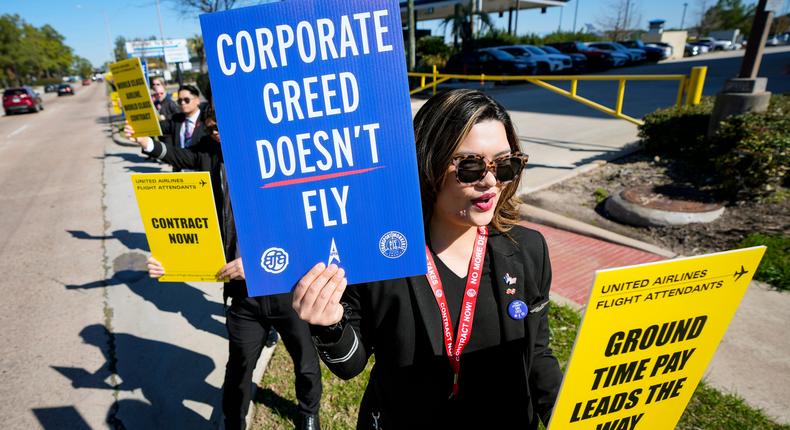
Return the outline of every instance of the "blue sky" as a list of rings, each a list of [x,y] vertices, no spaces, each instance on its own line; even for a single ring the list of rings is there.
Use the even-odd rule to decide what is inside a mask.
[[[0,0],[0,14],[19,14],[24,20],[37,26],[49,24],[65,36],[67,44],[73,48],[77,54],[88,59],[95,65],[100,65],[109,58],[110,47],[108,39],[108,30],[112,41],[119,35],[128,39],[143,38],[160,34],[155,0]],[[701,0],[633,0],[641,17],[640,27],[646,27],[647,21],[658,18],[665,19],[668,27],[680,27],[684,3],[689,3],[685,21],[687,27],[698,20]],[[562,13],[562,30],[571,30],[574,12],[578,1],[577,28],[588,23],[596,25],[602,21],[614,0],[570,0]],[[179,14],[168,0],[160,0],[165,38],[186,38],[200,32],[197,16],[186,17]],[[556,30],[560,23],[560,8],[549,8],[544,15],[538,10],[527,10],[520,12],[518,34],[532,32],[543,34]],[[419,22],[418,28],[432,29],[435,34],[441,34],[436,21]],[[499,28],[507,29],[507,15],[501,19],[492,14]],[[254,4],[255,0],[240,0],[240,4]],[[754,4],[755,0],[745,0],[746,4]],[[710,6],[716,0],[707,0]],[[785,10],[790,2],[786,1]]]

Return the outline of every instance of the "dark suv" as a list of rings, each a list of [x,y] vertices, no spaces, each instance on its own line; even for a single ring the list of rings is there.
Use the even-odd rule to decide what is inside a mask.
[[[34,92],[31,87],[26,86],[22,87],[5,89],[3,96],[3,106],[6,116],[17,112],[37,112],[44,109],[42,100],[38,93]]]
[[[546,44],[555,48],[565,54],[571,54],[575,53],[584,55],[587,59],[587,64],[590,69],[607,69],[613,67],[615,64],[615,60],[611,53],[590,47],[585,42],[559,42]]]
[[[490,48],[475,51],[463,52],[455,55],[448,60],[445,69],[446,73],[466,74],[513,75],[534,75],[537,68],[536,62],[532,60],[517,58],[506,52],[498,49]]]

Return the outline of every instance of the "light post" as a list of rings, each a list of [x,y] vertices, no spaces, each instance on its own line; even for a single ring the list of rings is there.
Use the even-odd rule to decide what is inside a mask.
[[[683,4],[683,10],[680,27],[680,31],[684,29],[685,18],[688,4],[687,2]]]
[[[580,0],[576,0],[575,3],[575,8],[573,22],[572,32],[576,33],[577,31],[577,26],[576,28],[577,23],[577,19],[579,4]]]

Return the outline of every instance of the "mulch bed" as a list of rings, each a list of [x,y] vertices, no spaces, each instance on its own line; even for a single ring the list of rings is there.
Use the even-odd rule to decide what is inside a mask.
[[[629,187],[647,185],[691,185],[703,191],[711,191],[713,180],[681,161],[648,156],[640,151],[623,158],[609,162],[594,170],[543,190],[529,194],[523,201],[529,204],[669,249],[681,255],[692,255],[734,249],[743,238],[752,233],[779,233],[790,234],[790,198],[770,198],[759,200],[731,202],[722,202],[726,207],[724,214],[712,223],[699,223],[680,226],[648,227],[635,227],[619,223],[608,217],[603,207],[602,196],[616,194]]]

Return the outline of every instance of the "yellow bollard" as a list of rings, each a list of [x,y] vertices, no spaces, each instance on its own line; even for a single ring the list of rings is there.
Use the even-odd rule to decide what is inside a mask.
[[[438,74],[436,65],[433,65],[433,78],[432,91],[433,95],[436,95],[437,84],[436,83]]]
[[[481,79],[480,83],[482,87],[484,84],[485,78],[485,74],[481,74]]]
[[[691,73],[686,100],[686,105],[693,106],[697,105],[700,103],[707,71],[707,66],[700,66],[698,67],[693,67]]]
[[[624,78],[619,80],[616,104],[615,112],[618,115],[622,114],[622,112],[625,90],[625,84],[626,82]]]

